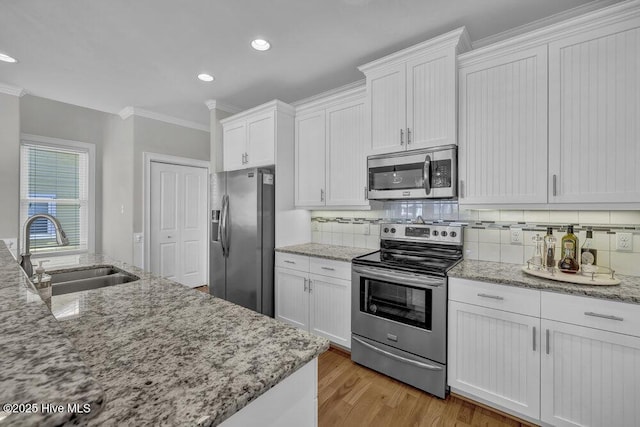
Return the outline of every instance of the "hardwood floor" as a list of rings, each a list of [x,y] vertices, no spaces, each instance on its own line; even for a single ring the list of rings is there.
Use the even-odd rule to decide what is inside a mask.
[[[193,288],[193,289],[200,291],[204,293],[209,293],[208,286],[206,285],[202,286]]]
[[[348,354],[339,350],[332,348],[319,357],[318,374],[318,414],[320,427],[347,426],[391,426],[395,427],[412,426],[492,426],[527,426],[531,425],[479,406],[455,396],[450,395],[444,400],[433,397],[428,394],[352,362]]]

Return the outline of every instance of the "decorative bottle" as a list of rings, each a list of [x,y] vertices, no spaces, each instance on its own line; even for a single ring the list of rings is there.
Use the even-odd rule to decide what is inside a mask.
[[[544,265],[547,269],[551,269],[555,267],[556,263],[555,258],[555,247],[557,240],[553,233],[552,227],[547,227],[547,233],[544,237],[544,244],[545,248],[544,257]]]
[[[597,250],[593,248],[593,232],[591,228],[592,227],[588,227],[586,233],[586,237],[585,241],[582,246],[581,251],[581,256],[580,260],[582,265],[597,265]]]
[[[558,268],[564,272],[574,274],[579,270],[579,264],[577,260],[578,238],[573,232],[573,225],[569,225],[567,228],[567,233],[562,237],[561,244],[561,258],[558,264]]]

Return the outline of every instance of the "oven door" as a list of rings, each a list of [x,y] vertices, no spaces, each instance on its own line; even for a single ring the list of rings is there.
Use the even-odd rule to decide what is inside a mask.
[[[446,278],[407,273],[402,271],[358,265],[353,265],[352,270],[352,332],[356,334],[401,350],[445,364],[446,360],[446,317],[447,295]]]

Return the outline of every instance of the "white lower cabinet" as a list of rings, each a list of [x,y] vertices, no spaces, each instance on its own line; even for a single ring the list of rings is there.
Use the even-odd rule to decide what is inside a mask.
[[[533,290],[462,279],[450,278],[449,283],[448,380],[451,390],[526,419],[553,426],[640,426],[640,305]]]
[[[275,280],[275,318],[328,339],[334,343],[346,348],[350,348],[351,323],[351,296],[350,263],[296,255],[291,255],[277,252],[276,257]]]

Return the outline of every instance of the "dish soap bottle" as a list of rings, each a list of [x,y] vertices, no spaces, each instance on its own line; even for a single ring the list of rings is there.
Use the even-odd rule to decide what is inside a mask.
[[[544,257],[544,266],[548,269],[553,269],[555,266],[555,247],[557,240],[553,233],[553,227],[547,227],[547,233],[544,238],[544,244],[545,248]]]
[[[575,274],[579,269],[579,265],[577,259],[578,238],[573,232],[573,225],[568,225],[566,234],[562,237],[561,244],[561,259],[558,264],[559,269],[566,273]]]
[[[586,265],[597,265],[597,250],[593,248],[593,232],[591,228],[592,227],[588,227],[586,233],[586,238],[584,243],[581,249],[581,264]]]

